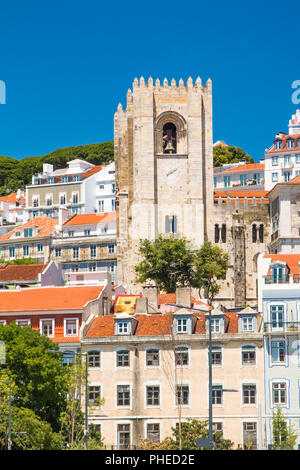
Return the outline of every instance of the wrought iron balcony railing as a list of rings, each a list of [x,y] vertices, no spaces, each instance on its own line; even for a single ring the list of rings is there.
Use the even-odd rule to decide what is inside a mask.
[[[287,322],[278,321],[275,321],[271,322],[264,322],[263,329],[264,333],[271,333],[288,332],[295,332],[300,331],[300,322],[291,321]]]

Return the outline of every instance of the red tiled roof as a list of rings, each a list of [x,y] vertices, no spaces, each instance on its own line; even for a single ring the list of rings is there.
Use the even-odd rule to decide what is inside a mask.
[[[41,237],[46,236],[53,232],[54,231],[57,224],[58,224],[57,220],[51,218],[46,216],[42,216],[44,217],[36,217],[30,220],[24,224],[16,227],[11,231],[5,234],[0,237],[0,241],[10,239],[13,234],[17,231],[19,231],[25,228],[41,228],[40,232],[34,237]]]
[[[98,298],[103,290],[103,286],[83,286],[81,287],[54,287],[30,288],[18,290],[12,290],[0,291],[0,312],[30,311],[73,310],[82,310],[85,305],[90,301]]]
[[[271,258],[271,262],[274,262],[278,261],[287,263],[286,264],[289,269],[290,274],[299,274],[299,268],[300,258],[300,254],[267,254],[263,256],[265,257],[263,258]]]
[[[226,172],[230,172],[239,171],[237,172],[243,171],[262,170],[264,169],[265,165],[264,163],[253,163],[249,164],[246,164],[233,167],[223,171]]]
[[[62,225],[67,226],[76,225],[89,224],[96,224],[100,222],[109,222],[115,219],[116,215],[115,211],[110,213],[92,214],[77,214],[73,216],[69,219]]]
[[[0,265],[0,282],[17,281],[34,281],[38,279],[38,275],[44,271],[48,264],[17,265],[11,265],[7,264],[3,266]]]
[[[266,153],[279,153],[283,151],[286,152],[286,151],[290,151],[299,150],[300,148],[300,147],[297,147],[298,139],[300,138],[300,134],[288,135],[290,134],[283,134],[282,132],[282,136],[280,138],[282,141],[282,148],[277,150],[275,150],[275,148],[274,143]],[[296,140],[296,146],[292,148],[291,149],[286,147],[286,141],[290,138],[292,138]]]
[[[0,197],[0,202],[2,201],[6,201],[10,203],[24,201],[27,199],[24,197],[17,198],[17,192],[16,192],[9,194],[10,195]]]
[[[268,191],[258,190],[235,190],[230,189],[226,190],[215,190],[214,193],[214,197],[217,198],[219,197],[224,198],[265,198],[268,193]]]
[[[164,305],[169,303],[176,304],[176,294],[174,293],[166,293],[162,294],[158,294],[158,305]],[[195,297],[191,296],[191,307],[197,307],[202,308],[206,310],[213,309],[209,305],[205,303],[200,300],[197,300]]]

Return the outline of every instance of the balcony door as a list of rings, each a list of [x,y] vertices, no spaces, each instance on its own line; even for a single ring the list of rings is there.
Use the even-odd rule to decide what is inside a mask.
[[[284,322],[284,306],[282,305],[273,305],[270,310],[271,322],[272,331],[275,330],[281,331],[283,330]]]

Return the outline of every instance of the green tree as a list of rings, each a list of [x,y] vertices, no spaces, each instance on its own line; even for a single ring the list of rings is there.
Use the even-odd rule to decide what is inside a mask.
[[[65,409],[66,395],[68,388],[68,369],[64,367],[59,356],[48,352],[49,349],[59,348],[48,337],[41,336],[39,332],[32,330],[30,326],[21,328],[13,322],[7,325],[0,327],[0,340],[5,343],[5,348],[6,364],[2,366],[3,372],[7,374],[14,383],[16,387],[14,402],[14,406],[21,408],[27,408],[31,410],[43,421],[47,421],[52,427],[53,431],[59,431],[59,419],[61,412]]]
[[[139,251],[142,258],[141,262],[135,266],[136,280],[137,283],[144,283],[150,280],[155,282],[158,287],[168,293],[175,292],[176,286],[181,286],[188,285],[192,275],[193,253],[189,247],[187,240],[183,238],[167,237],[160,236],[153,241],[148,239],[140,240]]]
[[[272,450],[293,450],[295,446],[297,439],[298,434],[296,430],[292,426],[287,424],[287,418],[283,414],[281,407],[277,407],[277,408],[273,410],[272,423]]]
[[[61,448],[61,437],[58,433],[54,433],[49,423],[42,421],[31,409],[15,406],[15,398],[18,389],[15,384],[8,375],[1,373],[0,378],[0,449],[7,449],[9,433],[9,384],[3,382],[11,381],[11,426],[12,450],[55,450]]]
[[[198,288],[200,299],[202,290],[203,292],[203,297],[207,299],[209,304],[211,305],[220,288],[218,281],[226,279],[226,275],[229,264],[229,255],[218,246],[214,246],[209,242],[205,242],[200,249],[195,251],[194,256],[193,269],[194,267],[191,283],[192,287]]]
[[[208,438],[208,420],[204,420],[202,421],[194,419],[188,419],[188,421],[181,424],[181,446],[182,450],[202,450],[202,448],[197,447],[197,438]],[[164,439],[161,443],[157,444],[145,439],[141,440],[140,449],[151,450],[179,450],[179,431],[178,427],[172,427],[172,436]],[[213,432],[213,437],[214,449],[219,450],[229,450],[233,447],[233,442],[227,439],[223,439],[221,433],[217,432]]]
[[[241,148],[234,146],[217,146],[213,148],[213,163],[214,167],[218,167],[230,163],[237,163],[244,160],[248,163],[253,163],[254,161],[252,157],[248,154]]]

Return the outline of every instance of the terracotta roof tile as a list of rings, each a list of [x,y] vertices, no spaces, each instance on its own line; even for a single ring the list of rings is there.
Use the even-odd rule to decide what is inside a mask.
[[[300,254],[268,254],[264,255],[264,258],[271,258],[271,262],[279,261],[284,262],[287,264],[290,274],[299,274],[299,272]]]
[[[34,281],[38,279],[38,275],[44,271],[48,264],[43,264],[21,265],[11,265],[7,264],[6,266],[0,267],[0,282],[17,281],[17,282],[22,281]]]
[[[100,222],[109,222],[115,219],[116,215],[115,211],[110,213],[92,214],[77,214],[73,216],[62,225],[67,226],[78,225],[87,224],[96,224]]]
[[[223,173],[232,172],[248,171],[257,170],[263,170],[265,166],[265,164],[263,163],[253,163],[251,164],[246,164],[233,167],[223,171],[225,172]]]
[[[45,310],[49,311],[54,310],[81,310],[90,301],[98,298],[103,290],[103,286],[83,286],[81,287],[51,287],[29,288],[18,290],[12,290],[0,291],[0,312],[29,311],[41,311]]]
[[[36,217],[21,225],[16,227],[11,231],[5,234],[0,237],[0,241],[2,240],[6,240],[10,239],[13,234],[17,231],[19,231],[26,228],[39,228],[41,229],[38,234],[37,234],[32,238],[37,237],[41,237],[46,236],[53,232],[54,231],[57,224],[58,224],[57,220],[51,218],[46,216],[42,216],[44,217]]]

